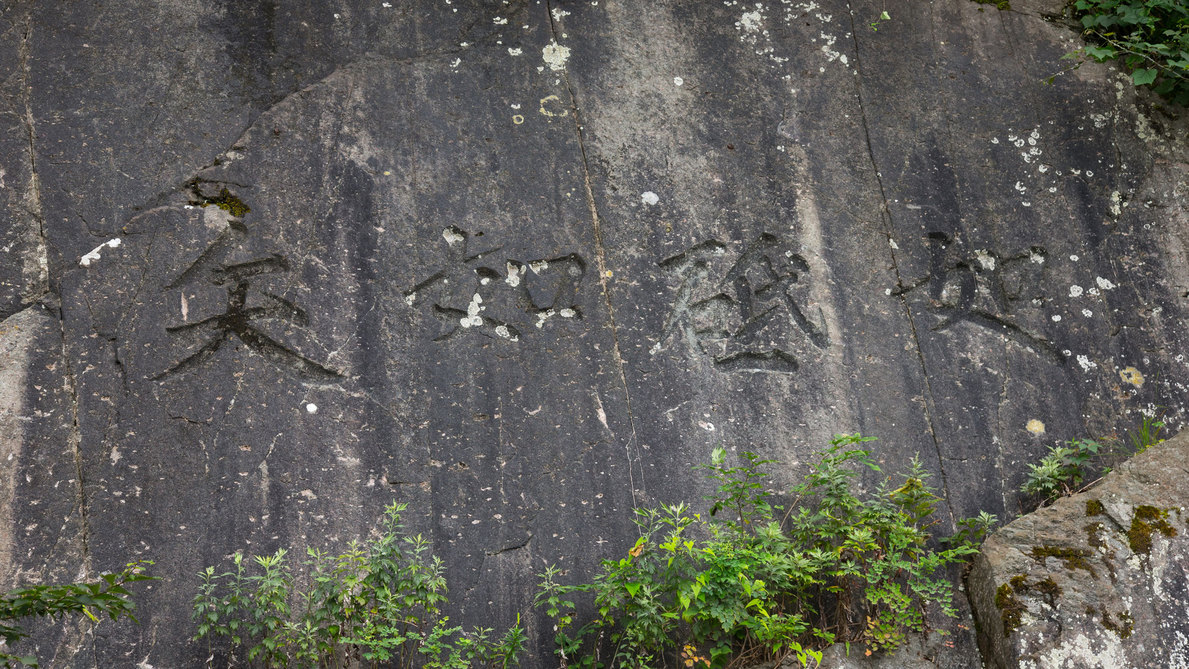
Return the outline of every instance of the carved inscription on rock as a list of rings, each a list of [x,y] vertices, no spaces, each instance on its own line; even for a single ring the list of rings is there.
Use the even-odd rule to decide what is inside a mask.
[[[302,354],[271,336],[260,325],[261,321],[272,320],[289,328],[305,328],[310,324],[307,312],[296,304],[266,289],[256,287],[257,279],[290,272],[290,264],[284,256],[274,253],[240,262],[230,260],[248,238],[248,229],[241,217],[250,210],[223,187],[220,197],[234,205],[223,206],[220,200],[197,201],[200,206],[216,205],[230,213],[226,228],[195,262],[165,288],[170,289],[180,288],[197,283],[206,283],[225,289],[223,312],[192,322],[184,322],[188,316],[184,293],[182,297],[183,322],[165,326],[166,331],[174,341],[193,352],[153,378],[158,379],[199,367],[234,338],[273,365],[308,381],[330,382],[342,379],[343,374]]]
[[[654,355],[677,341],[711,359],[715,367],[723,372],[740,371],[790,373],[800,368],[796,352],[806,344],[817,349],[825,349],[831,343],[820,309],[815,315],[808,310],[809,266],[805,259],[775,235],[763,233],[732,258],[727,245],[715,240],[704,241],[658,263],[677,281],[676,294],[659,339],[649,352]]]
[[[577,253],[571,253],[555,257],[530,260],[518,259],[498,245],[475,251],[480,234],[472,234],[452,225],[442,231],[446,259],[438,270],[403,293],[406,303],[411,307],[427,310],[440,324],[433,338],[437,342],[474,334],[516,342],[536,331],[553,327],[559,322],[583,319],[578,293],[586,273],[586,263]]]
[[[923,292],[927,299],[927,308],[940,318],[932,329],[939,332],[963,321],[1007,337],[1039,354],[1060,362],[1064,358],[1051,341],[1041,333],[1030,328],[1026,322],[1044,322],[1038,308],[1046,301],[1042,288],[1047,254],[1044,248],[1036,246],[1010,256],[1005,256],[986,250],[969,251],[958,241],[943,233],[937,232],[929,234],[930,270],[926,275],[892,290],[893,295],[905,295]]]

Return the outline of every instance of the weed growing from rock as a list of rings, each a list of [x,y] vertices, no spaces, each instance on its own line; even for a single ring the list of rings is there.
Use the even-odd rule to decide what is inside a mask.
[[[1090,475],[1090,462],[1106,452],[1098,441],[1087,439],[1075,439],[1066,443],[1052,446],[1039,463],[1030,465],[1026,480],[1020,491],[1038,497],[1046,504],[1062,496],[1073,494]]]
[[[14,589],[0,596],[0,637],[3,641],[0,651],[0,662],[5,668],[18,666],[39,667],[36,655],[18,655],[7,652],[29,634],[16,622],[41,617],[58,619],[71,615],[82,614],[95,623],[105,616],[114,621],[124,617],[136,621],[132,612],[135,608],[126,585],[137,582],[156,579],[145,573],[152,561],[139,561],[128,564],[121,572],[103,574],[95,581],[48,585],[38,585]]]
[[[308,588],[299,588],[284,548],[268,556],[234,555],[232,570],[218,574],[213,566],[201,571],[199,591],[193,602],[193,617],[199,627],[195,639],[207,641],[212,658],[224,652],[227,666],[298,667],[422,666],[431,669],[467,669],[473,667],[513,668],[526,640],[519,621],[497,639],[490,628],[461,629],[440,612],[448,600],[442,561],[430,555],[428,542],[420,536],[405,536],[399,516],[407,506],[395,503],[386,508],[379,535],[363,543],[352,542],[345,553],[333,556],[310,548],[304,563]]]
[[[763,467],[773,463],[745,451],[736,465],[728,465],[726,451],[716,448],[710,463],[701,467],[718,486],[706,517],[681,504],[636,511],[640,537],[622,559],[606,560],[591,581],[564,585],[553,566],[542,573],[537,602],[555,624],[557,652],[563,667],[732,667],[794,657],[804,666],[821,661],[820,649],[835,642],[862,644],[868,654],[898,648],[909,633],[923,631],[929,606],[953,617],[952,586],[939,572],[971,555],[995,519],[990,515],[965,522],[966,533],[939,551],[928,546],[937,497],[927,482],[928,475],[916,460],[895,487],[888,478],[875,494],[860,498],[852,490],[858,467],[881,471],[861,444],[871,440],[855,434],[835,437],[811,472],[792,491],[796,501],[786,512],[765,486]],[[597,614],[592,620],[577,621],[578,601],[590,601]]]

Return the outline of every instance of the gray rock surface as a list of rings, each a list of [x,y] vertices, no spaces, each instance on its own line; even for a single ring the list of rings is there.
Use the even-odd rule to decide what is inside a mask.
[[[1152,668],[1189,666],[1189,540],[1186,513],[1189,500],[1189,435],[1181,435],[1135,456],[1090,489],[1018,519],[995,533],[985,542],[967,581],[979,625],[979,639],[987,666],[1002,669]]]
[[[699,497],[706,485],[690,468],[721,443],[787,462],[786,482],[833,432],[860,431],[881,437],[875,455],[893,470],[918,453],[949,500],[946,516],[1014,512],[1024,467],[1056,440],[1122,431],[1156,406],[1179,428],[1187,396],[1185,138],[1182,114],[1136,94],[1110,66],[1089,64],[1042,84],[1077,41],[1055,2],[1021,1],[1013,12],[962,0],[705,2],[646,1],[117,0],[82,2],[7,1],[0,12],[0,329],[15,333],[2,363],[6,421],[3,501],[9,512],[0,568],[11,584],[153,558],[163,579],[143,594],[140,625],[99,626],[75,665],[183,667],[207,655],[189,636],[196,571],[240,549],[336,547],[368,530],[392,498],[410,503],[410,528],[428,534],[449,566],[455,622],[491,624],[525,614],[532,645],[528,666],[550,665],[550,632],[530,608],[536,575],[550,562],[580,573],[632,544],[631,507]],[[977,664],[972,634],[955,627],[954,661]],[[64,667],[77,645],[68,634],[45,637]],[[886,7],[894,18],[874,31],[868,25]]]

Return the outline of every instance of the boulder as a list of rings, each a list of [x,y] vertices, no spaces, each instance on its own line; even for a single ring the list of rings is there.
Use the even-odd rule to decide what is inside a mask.
[[[1189,555],[1185,511],[1189,498],[1189,435],[1183,434],[1136,455],[1086,491],[1059,500],[1000,529],[986,541],[967,580],[978,626],[979,643],[987,667],[1041,669],[1092,667],[1189,667],[1189,594],[1186,571]]]

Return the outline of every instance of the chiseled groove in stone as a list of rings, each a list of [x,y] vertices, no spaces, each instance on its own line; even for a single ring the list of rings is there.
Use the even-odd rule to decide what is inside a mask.
[[[889,241],[888,247],[897,286],[903,285],[895,249],[892,247],[893,229],[891,225],[891,214],[883,181],[874,153],[868,119],[863,101],[861,84],[862,74],[862,64],[854,18],[854,8],[849,0],[847,5],[854,58],[855,76],[853,77],[856,97],[861,118],[868,157],[879,188],[881,203],[880,217],[884,224],[887,237]],[[949,513],[951,521],[956,520],[950,501],[951,497],[943,457],[934,422],[932,408],[934,401],[933,393],[920,343],[917,325],[905,296],[900,294],[900,301],[909,325],[927,395],[923,408],[930,435],[935,447],[945,506]]]
[[[630,390],[626,377],[625,364],[622,356],[614,310],[608,286],[605,253],[600,220],[591,184],[589,165],[583,136],[581,119],[575,93],[567,71],[562,71],[570,103],[582,165],[585,197],[591,216],[599,280],[608,314],[609,323],[614,349],[614,355],[623,389],[631,434],[626,448],[628,470],[633,506],[637,506],[637,486],[641,493],[645,492],[644,472],[637,434]],[[546,0],[545,7],[547,21],[555,42],[559,36],[553,18],[551,0]],[[633,466],[639,466],[639,483],[637,483]],[[634,446],[635,450],[634,458],[632,451]]]

